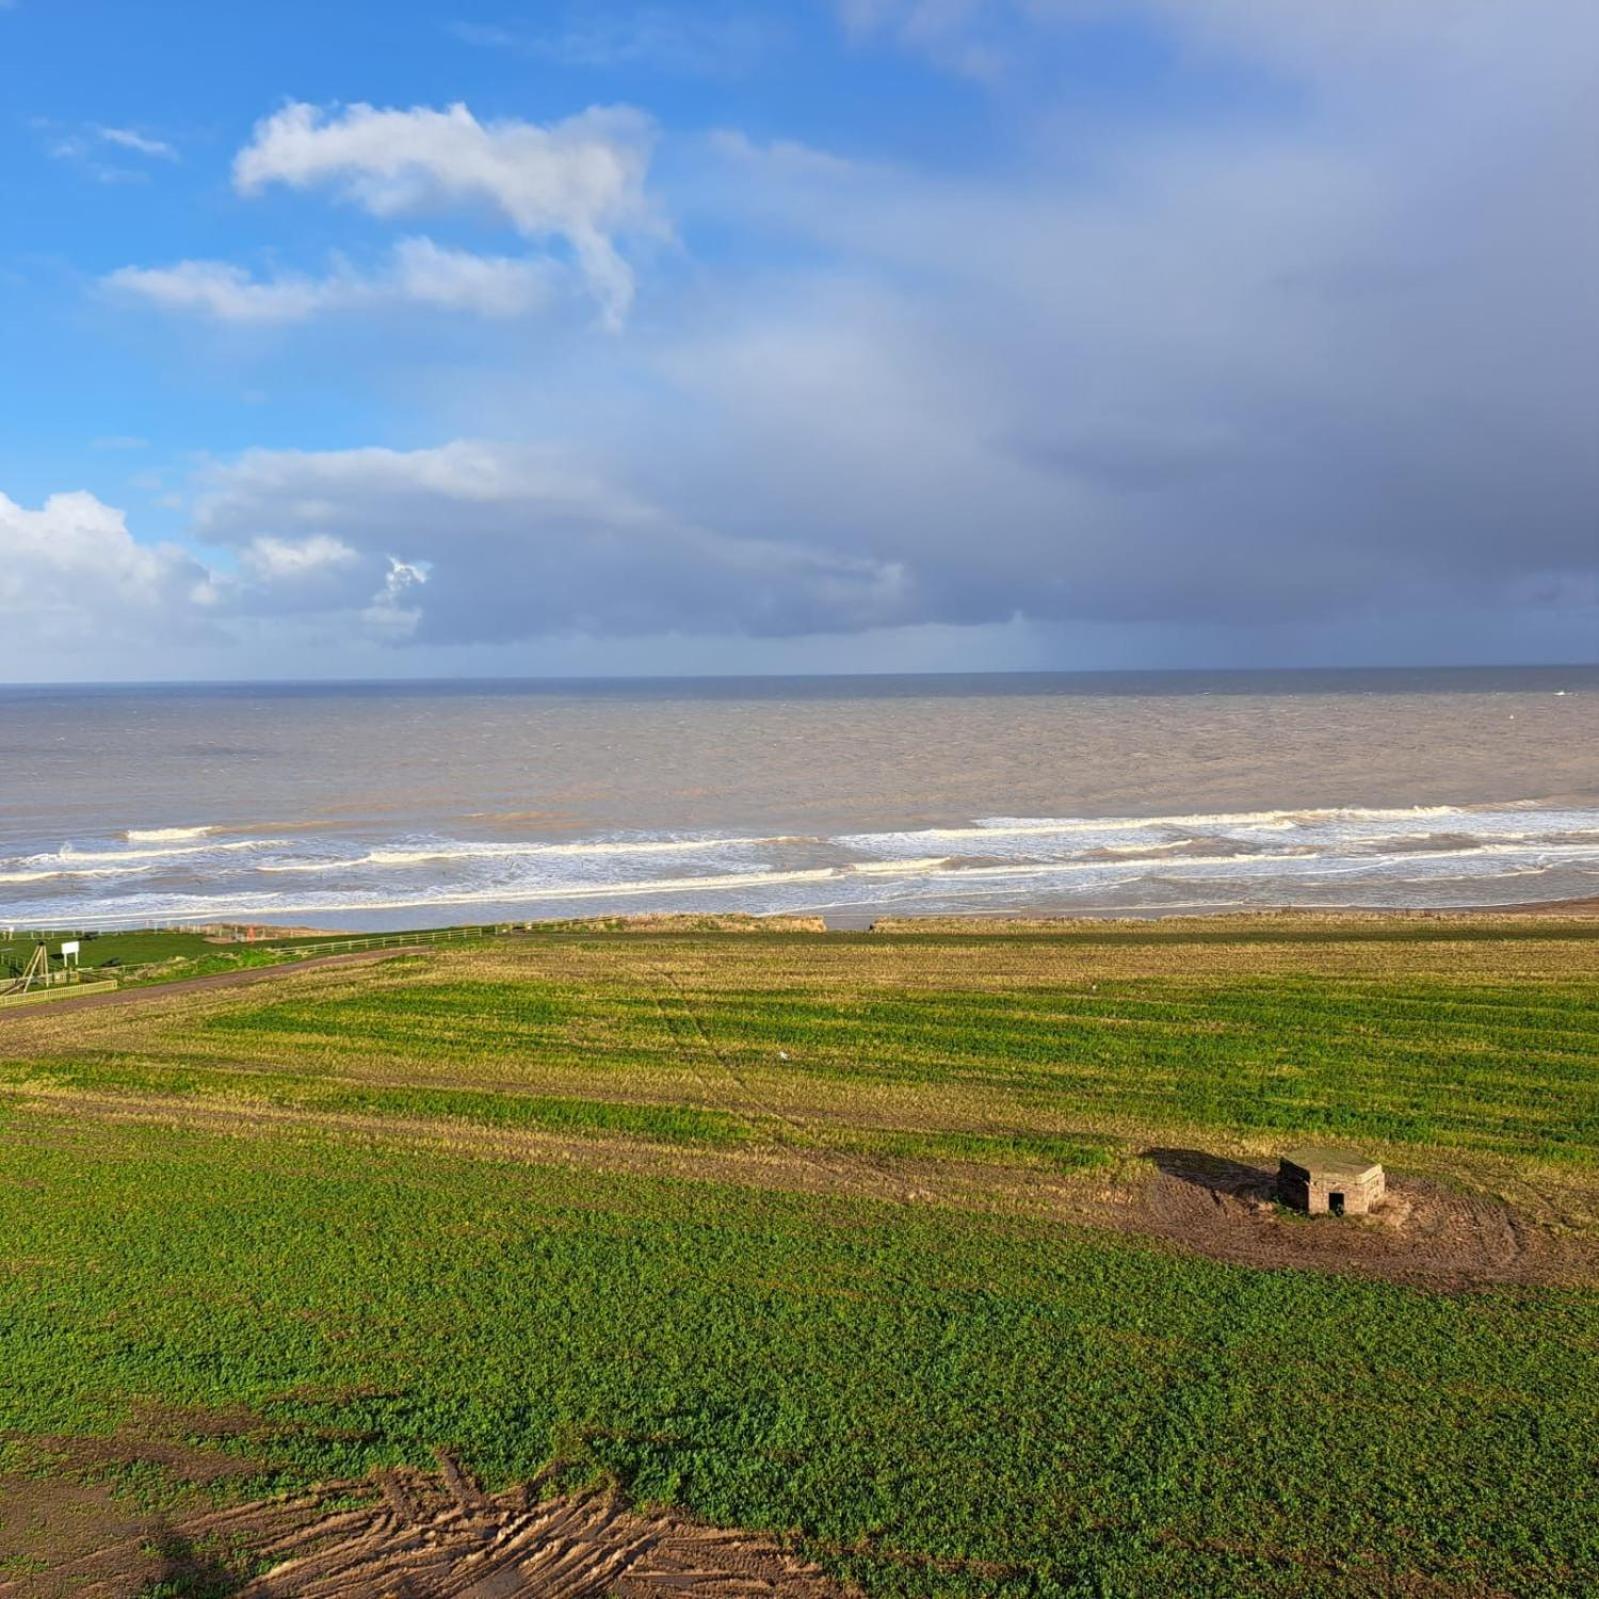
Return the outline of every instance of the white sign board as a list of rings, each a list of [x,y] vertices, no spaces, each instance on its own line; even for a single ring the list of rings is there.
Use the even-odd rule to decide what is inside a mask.
[[[60,952],[63,958],[69,955],[79,955],[80,941],[76,940],[62,942]]]

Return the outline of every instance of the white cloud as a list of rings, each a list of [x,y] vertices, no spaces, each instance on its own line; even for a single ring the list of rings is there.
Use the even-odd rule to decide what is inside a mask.
[[[587,14],[570,26],[547,29],[522,29],[463,21],[451,23],[448,30],[464,43],[573,68],[602,70],[632,66],[711,77],[737,75],[781,44],[783,30],[771,20],[738,10],[672,10],[648,6],[626,12]]]
[[[397,297],[423,305],[470,312],[487,317],[514,317],[538,308],[547,300],[556,272],[551,262],[490,256],[445,248],[422,236],[401,241],[395,248],[389,288]]]
[[[242,268],[224,262],[191,260],[163,268],[124,267],[113,272],[103,281],[112,289],[134,295],[169,310],[201,312],[224,322],[276,322],[300,320],[327,306],[331,293],[329,281],[293,276],[258,281]]]
[[[983,80],[996,79],[1007,62],[1009,50],[1003,31],[1005,25],[1026,17],[1030,7],[1015,0],[837,0],[837,10],[848,34],[858,42],[883,36],[914,52],[925,55],[938,66],[961,75]]]
[[[167,671],[198,652],[220,670],[243,638],[292,637],[294,628],[336,620],[345,634],[383,643],[402,643],[415,627],[417,613],[405,598],[427,578],[427,566],[357,549],[330,534],[264,535],[241,542],[218,570],[175,543],[142,543],[133,537],[122,511],[83,491],[54,494],[35,510],[0,497],[0,674],[20,681],[135,676],[156,662]],[[311,515],[313,506],[297,506],[300,519]]]
[[[359,550],[332,534],[318,533],[265,533],[237,545],[235,571],[218,581],[221,598],[231,618],[247,617],[283,620],[299,617],[341,617],[359,628],[364,609],[384,593],[386,561],[380,553]],[[388,638],[394,630],[374,628],[365,630]]]
[[[834,181],[845,181],[859,174],[870,174],[875,170],[867,164],[843,157],[794,140],[775,140],[759,144],[740,129],[717,129],[708,136],[708,147],[718,157],[737,164],[758,177],[766,175],[785,181],[814,177]],[[891,175],[890,168],[875,169],[879,176]]]
[[[408,640],[415,634],[422,617],[420,604],[406,602],[408,597],[416,598],[415,591],[428,581],[430,565],[422,562],[412,563],[390,557],[382,586],[362,612],[360,619],[368,634],[385,642],[398,643]]]
[[[103,142],[146,156],[174,161],[178,159],[178,152],[173,145],[165,141],[145,135],[133,129],[97,125],[93,131]]]
[[[517,120],[480,123],[466,107],[380,109],[362,103],[330,111],[297,102],[264,119],[234,163],[234,185],[246,195],[275,183],[297,188],[332,187],[374,215],[388,217],[444,208],[475,207],[497,213],[525,238],[560,238],[572,249],[609,326],[620,326],[635,290],[632,273],[616,246],[618,235],[655,226],[644,191],[654,128],[643,114],[627,108],[595,108],[548,126]]]
[[[52,495],[39,509],[28,509],[0,493],[0,636],[6,644],[3,659],[20,666],[32,652],[65,652],[29,662],[34,675],[74,676],[70,652],[84,648],[97,650],[109,642],[144,645],[154,640],[205,636],[218,595],[210,572],[185,551],[174,544],[146,545],[134,541],[121,512],[83,491]]]
[[[325,535],[313,535],[295,540],[266,536],[253,540],[240,554],[240,566],[259,580],[270,583],[287,579],[293,580],[356,564],[360,559],[358,553],[339,540]]]
[[[445,248],[424,237],[399,241],[384,271],[366,275],[341,260],[327,276],[315,277],[291,273],[260,279],[239,266],[219,261],[185,261],[163,268],[125,267],[107,275],[106,286],[172,311],[191,312],[232,323],[285,323],[303,320],[322,312],[380,308],[385,305],[409,304],[500,318],[523,315],[545,304],[557,273],[551,262],[482,255]]]
[[[47,141],[46,148],[52,157],[75,165],[100,182],[108,184],[145,182],[149,174],[144,167],[121,165],[106,159],[108,153],[177,161],[180,153],[170,143],[141,133],[134,129],[96,124],[64,125],[50,118],[34,118],[31,124]]]

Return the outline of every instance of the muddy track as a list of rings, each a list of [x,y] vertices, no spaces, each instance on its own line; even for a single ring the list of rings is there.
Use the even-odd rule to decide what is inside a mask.
[[[411,953],[425,947],[416,945],[284,961],[278,964],[137,986],[109,992],[15,1007],[0,1008],[0,1025],[28,1020],[40,1021],[79,1011],[155,1002],[165,997],[215,989],[244,986],[314,970],[363,965]]]
[[[607,1494],[539,1500],[532,1485],[489,1497],[450,1456],[441,1453],[439,1475],[400,1470],[376,1473],[371,1481],[328,1483],[319,1492],[131,1527],[91,1556],[38,1580],[0,1581],[0,1595],[18,1599],[71,1594],[86,1599],[124,1599],[153,1581],[180,1582],[208,1579],[220,1589],[224,1564],[273,1562],[259,1577],[228,1588],[240,1599],[561,1599],[651,1599],[684,1593],[699,1599],[839,1599],[846,1591],[766,1537],[699,1525],[669,1514],[632,1511]]]

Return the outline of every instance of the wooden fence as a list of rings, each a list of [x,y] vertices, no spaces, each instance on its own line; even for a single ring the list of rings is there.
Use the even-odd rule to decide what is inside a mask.
[[[270,940],[254,941],[262,947],[276,947],[293,956],[317,955],[369,949],[435,945],[442,942],[486,939],[510,930],[500,925],[482,928],[454,929],[408,933],[364,935],[314,942],[272,945]]]
[[[115,991],[119,985],[116,979],[82,981],[68,985],[32,989],[27,992],[15,994],[0,994],[0,1008],[65,999],[91,994]]]

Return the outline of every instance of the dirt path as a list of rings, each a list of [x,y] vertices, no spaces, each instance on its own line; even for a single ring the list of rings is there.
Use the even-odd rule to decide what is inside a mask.
[[[439,1474],[387,1470],[364,1482],[338,1482],[310,1494],[183,1516],[121,1523],[108,1541],[73,1556],[47,1575],[0,1582],[0,1595],[13,1599],[126,1599],[156,1583],[225,1586],[240,1599],[560,1599],[651,1599],[680,1594],[699,1599],[839,1599],[847,1591],[767,1537],[695,1524],[670,1514],[634,1512],[606,1494],[540,1500],[534,1484],[489,1497],[453,1459],[441,1453]],[[231,1556],[274,1562],[263,1574],[235,1589],[225,1579]]]
[[[66,998],[33,1005],[0,1008],[0,1026],[8,1021],[39,1020],[77,1011],[129,1005],[158,1000],[164,996],[251,984],[311,970],[368,964],[428,947],[416,945],[290,960],[282,963],[134,987],[75,998]]]

